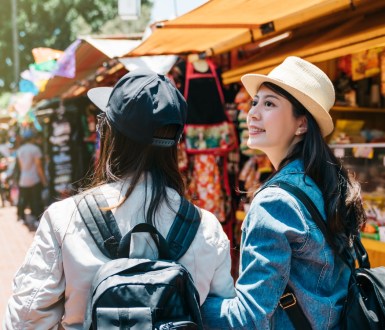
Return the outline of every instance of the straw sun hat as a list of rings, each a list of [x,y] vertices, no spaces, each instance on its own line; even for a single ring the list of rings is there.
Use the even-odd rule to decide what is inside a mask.
[[[328,135],[332,132],[334,127],[332,119],[329,112],[335,101],[335,91],[332,83],[326,74],[316,66],[298,57],[292,56],[286,58],[283,62],[271,71],[268,75],[254,74],[246,74],[240,79],[251,97],[255,96],[261,84],[265,82],[270,82],[282,88],[288,92],[300,102],[312,115],[318,124],[324,137]]]

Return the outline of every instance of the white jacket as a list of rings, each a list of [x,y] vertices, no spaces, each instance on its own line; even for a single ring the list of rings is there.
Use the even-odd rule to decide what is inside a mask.
[[[73,197],[50,205],[44,214],[32,244],[22,266],[16,274],[13,283],[13,294],[9,300],[2,329],[13,330],[25,330],[30,329],[39,330],[56,329],[62,327],[66,329],[82,329],[82,325],[90,287],[93,277],[100,266],[108,260],[99,250],[89,233],[78,212]],[[220,224],[214,215],[202,209],[202,221],[196,236],[186,254],[179,260],[190,272],[199,292],[201,305],[209,294],[225,297],[234,297],[233,280],[230,273],[231,263],[229,241]],[[123,236],[137,223],[144,222],[145,185],[142,181],[123,205],[112,210]],[[165,238],[180,204],[180,197],[173,189],[167,189],[173,211],[164,203],[158,211],[154,224]],[[150,239],[146,240],[138,236],[133,238],[131,256],[156,257]],[[110,206],[115,205],[127,188],[127,184],[115,183],[102,186],[102,191]]]

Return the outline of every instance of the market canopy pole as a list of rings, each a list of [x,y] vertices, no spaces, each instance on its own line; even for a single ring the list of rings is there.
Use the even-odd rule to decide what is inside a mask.
[[[13,49],[13,57],[14,79],[14,83],[13,90],[17,92],[20,72],[20,62],[18,45],[19,45],[18,33],[17,20],[17,0],[11,0],[12,12],[12,27]]]

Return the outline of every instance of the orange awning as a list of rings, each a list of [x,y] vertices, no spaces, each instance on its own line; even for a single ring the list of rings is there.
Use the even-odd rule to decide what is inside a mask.
[[[253,58],[252,63],[243,66],[223,73],[222,77],[224,84],[227,84],[240,81],[241,76],[247,73],[256,73],[265,74],[272,70],[275,66],[282,62],[288,56],[293,55],[301,57],[311,62],[316,63],[377,47],[385,46],[385,9],[381,9],[368,16],[357,17],[356,19],[348,20],[343,24],[323,30],[321,36],[317,38],[315,33],[309,34],[307,37],[295,38],[280,44]]]
[[[163,22],[163,27],[159,28],[136,48],[125,56],[132,56],[199,53],[206,52],[210,55],[225,52],[241,45],[273,35],[321,17],[344,10],[350,10],[352,0],[289,0],[285,1],[279,0],[262,1],[238,0],[211,0],[194,10],[173,20]],[[356,0],[355,4],[370,0]]]

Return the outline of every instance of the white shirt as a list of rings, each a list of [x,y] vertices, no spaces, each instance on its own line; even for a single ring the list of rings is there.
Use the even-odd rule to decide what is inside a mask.
[[[69,198],[51,205],[44,214],[31,247],[22,266],[15,276],[13,284],[13,294],[8,303],[3,328],[8,330],[27,329],[57,329],[60,325],[66,329],[81,329],[88,296],[93,277],[100,266],[109,260],[99,250],[89,233],[78,212],[73,198]],[[195,238],[185,255],[179,260],[190,272],[199,293],[201,305],[209,293],[223,297],[231,297],[235,295],[232,277],[230,273],[231,263],[229,241],[216,217],[208,211],[202,210],[202,220]],[[128,199],[121,207],[112,210],[122,234],[127,233],[136,223],[144,222],[145,184],[141,181]],[[155,225],[165,238],[176,215],[165,202],[159,209],[156,216]],[[127,184],[115,183],[102,186],[102,191],[110,206],[115,205],[127,188]],[[145,240],[133,239],[132,250],[151,258],[151,250]],[[181,197],[173,190],[168,188],[172,209],[178,211]]]
[[[20,172],[19,187],[31,187],[40,182],[40,178],[38,174],[38,170],[36,164],[36,160],[42,157],[42,153],[39,147],[31,143],[26,143],[19,147],[17,151],[17,159],[19,160],[20,168]]]

